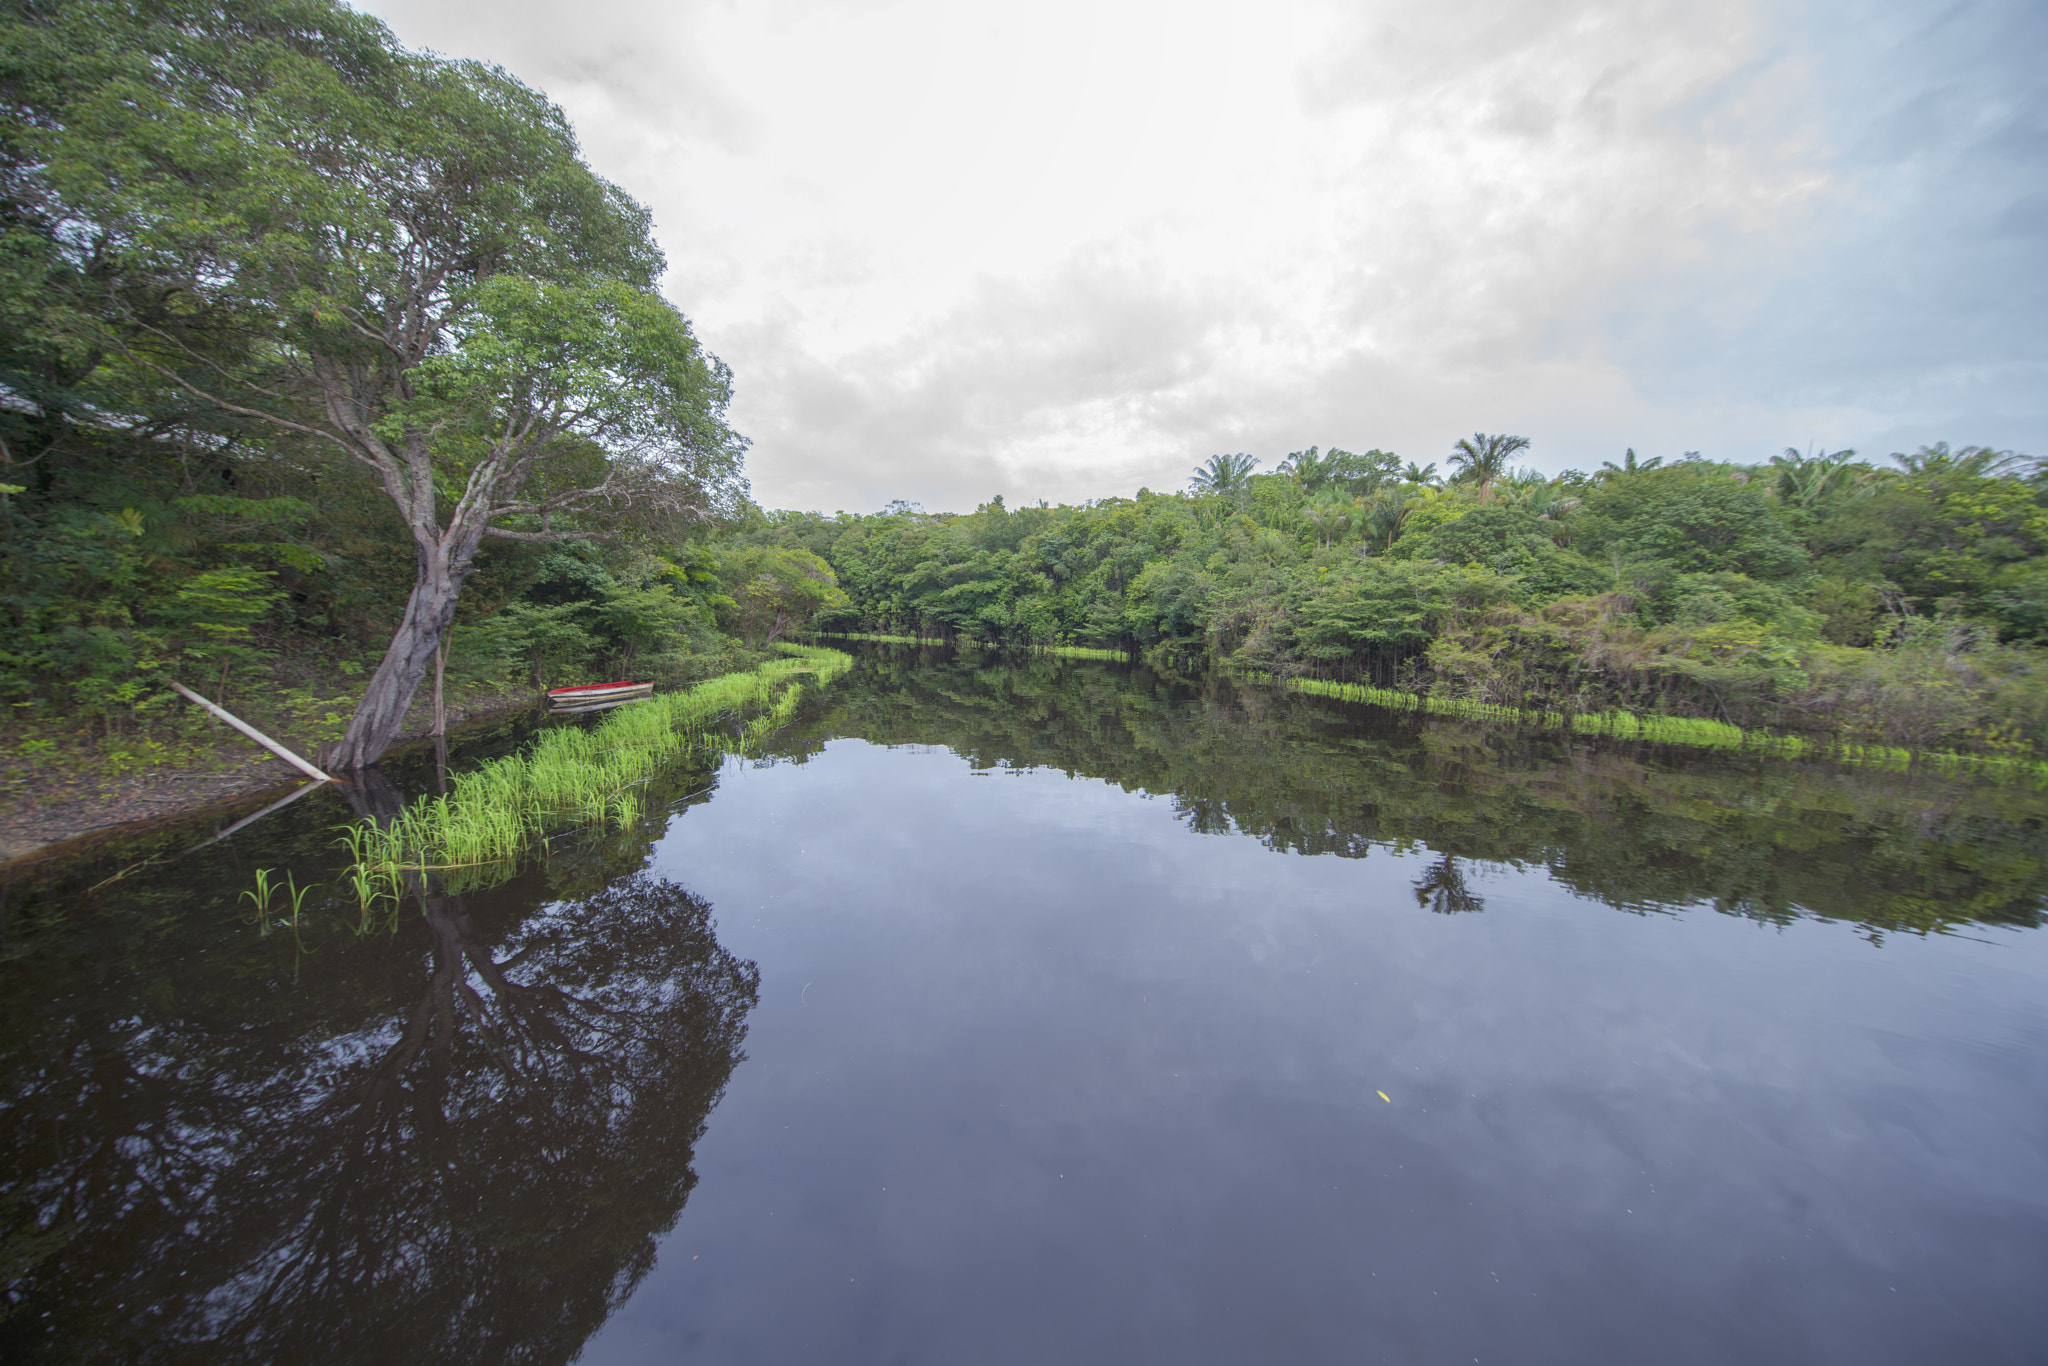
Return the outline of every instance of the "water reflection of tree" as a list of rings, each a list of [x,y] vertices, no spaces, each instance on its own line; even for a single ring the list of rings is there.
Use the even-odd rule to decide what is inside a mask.
[[[835,692],[819,733],[857,734],[881,743],[944,743],[979,765],[1042,766],[1108,780],[1128,790],[1167,794],[1192,831],[1253,835],[1275,850],[1354,857],[1421,846],[1465,860],[1540,867],[1573,892],[1632,912],[1713,904],[1723,912],[1778,923],[1814,914],[1897,932],[1926,933],[1969,922],[2034,927],[2048,919],[2048,799],[2028,784],[1991,785],[1925,772],[1846,771],[1709,752],[1638,746],[1366,708],[1215,679],[1184,687],[1149,671],[984,656],[947,662],[924,654],[872,652]]]
[[[1452,914],[1484,911],[1485,901],[1470,889],[1457,859],[1446,855],[1428,867],[1414,885],[1414,893],[1418,904],[1437,914]]]
[[[369,971],[329,984],[322,1012],[266,1011],[219,981],[192,1011],[68,1014],[35,1040],[22,1040],[4,1128],[5,1185],[16,1199],[0,1357],[90,1360],[568,1360],[652,1264],[656,1237],[674,1224],[693,1181],[691,1150],[736,1061],[759,974],[715,943],[704,902],[669,884],[636,877],[581,901],[552,905],[493,933],[460,898],[425,898],[426,974],[412,958],[411,984]],[[352,971],[338,945],[322,970]]]

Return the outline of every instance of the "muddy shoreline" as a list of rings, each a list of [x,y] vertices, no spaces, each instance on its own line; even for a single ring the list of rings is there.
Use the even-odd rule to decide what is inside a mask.
[[[236,736],[220,752],[246,749],[247,758],[222,769],[154,771],[101,780],[57,777],[32,787],[14,809],[0,813],[0,873],[17,874],[37,864],[63,859],[149,832],[260,805],[283,796],[308,781],[295,767]],[[536,709],[534,694],[523,689],[516,694],[502,694],[449,713],[450,740]],[[396,758],[431,744],[430,720],[423,718],[404,732],[390,754]]]

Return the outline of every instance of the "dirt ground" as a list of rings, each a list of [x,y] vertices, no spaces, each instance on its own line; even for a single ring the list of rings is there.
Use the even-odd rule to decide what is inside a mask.
[[[0,813],[0,865],[19,860],[38,860],[67,851],[59,846],[121,838],[153,825],[185,820],[267,794],[280,796],[307,780],[297,769],[223,727],[223,737],[213,763],[200,770],[155,769],[103,780],[77,774],[38,778]],[[532,690],[520,690],[449,709],[449,727],[507,714],[533,705]],[[429,735],[429,717],[416,709],[402,741]]]

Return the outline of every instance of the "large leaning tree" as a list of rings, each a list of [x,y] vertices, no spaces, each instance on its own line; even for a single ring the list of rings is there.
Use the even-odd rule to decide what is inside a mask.
[[[402,618],[330,763],[347,769],[373,764],[392,742],[451,622],[458,595],[486,538],[549,541],[597,536],[621,519],[699,517],[738,490],[742,442],[723,422],[731,376],[655,288],[664,264],[645,210],[586,166],[562,112],[498,68],[404,51],[381,25],[327,0],[32,0],[9,26],[25,90],[12,126],[17,163],[53,206],[49,255],[70,258],[61,278],[76,349],[231,425],[270,432],[281,451],[326,446],[373,476],[406,524],[417,556],[416,580]]]

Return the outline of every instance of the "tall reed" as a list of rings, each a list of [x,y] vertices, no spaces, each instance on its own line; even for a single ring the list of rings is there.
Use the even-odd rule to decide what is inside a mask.
[[[257,868],[254,873],[254,890],[243,890],[241,897],[252,902],[260,935],[267,936],[271,928],[271,906],[281,890],[290,909],[289,925],[297,931],[305,899],[317,884],[302,888],[297,886],[294,874],[288,871],[283,889],[270,880],[271,869]]]

